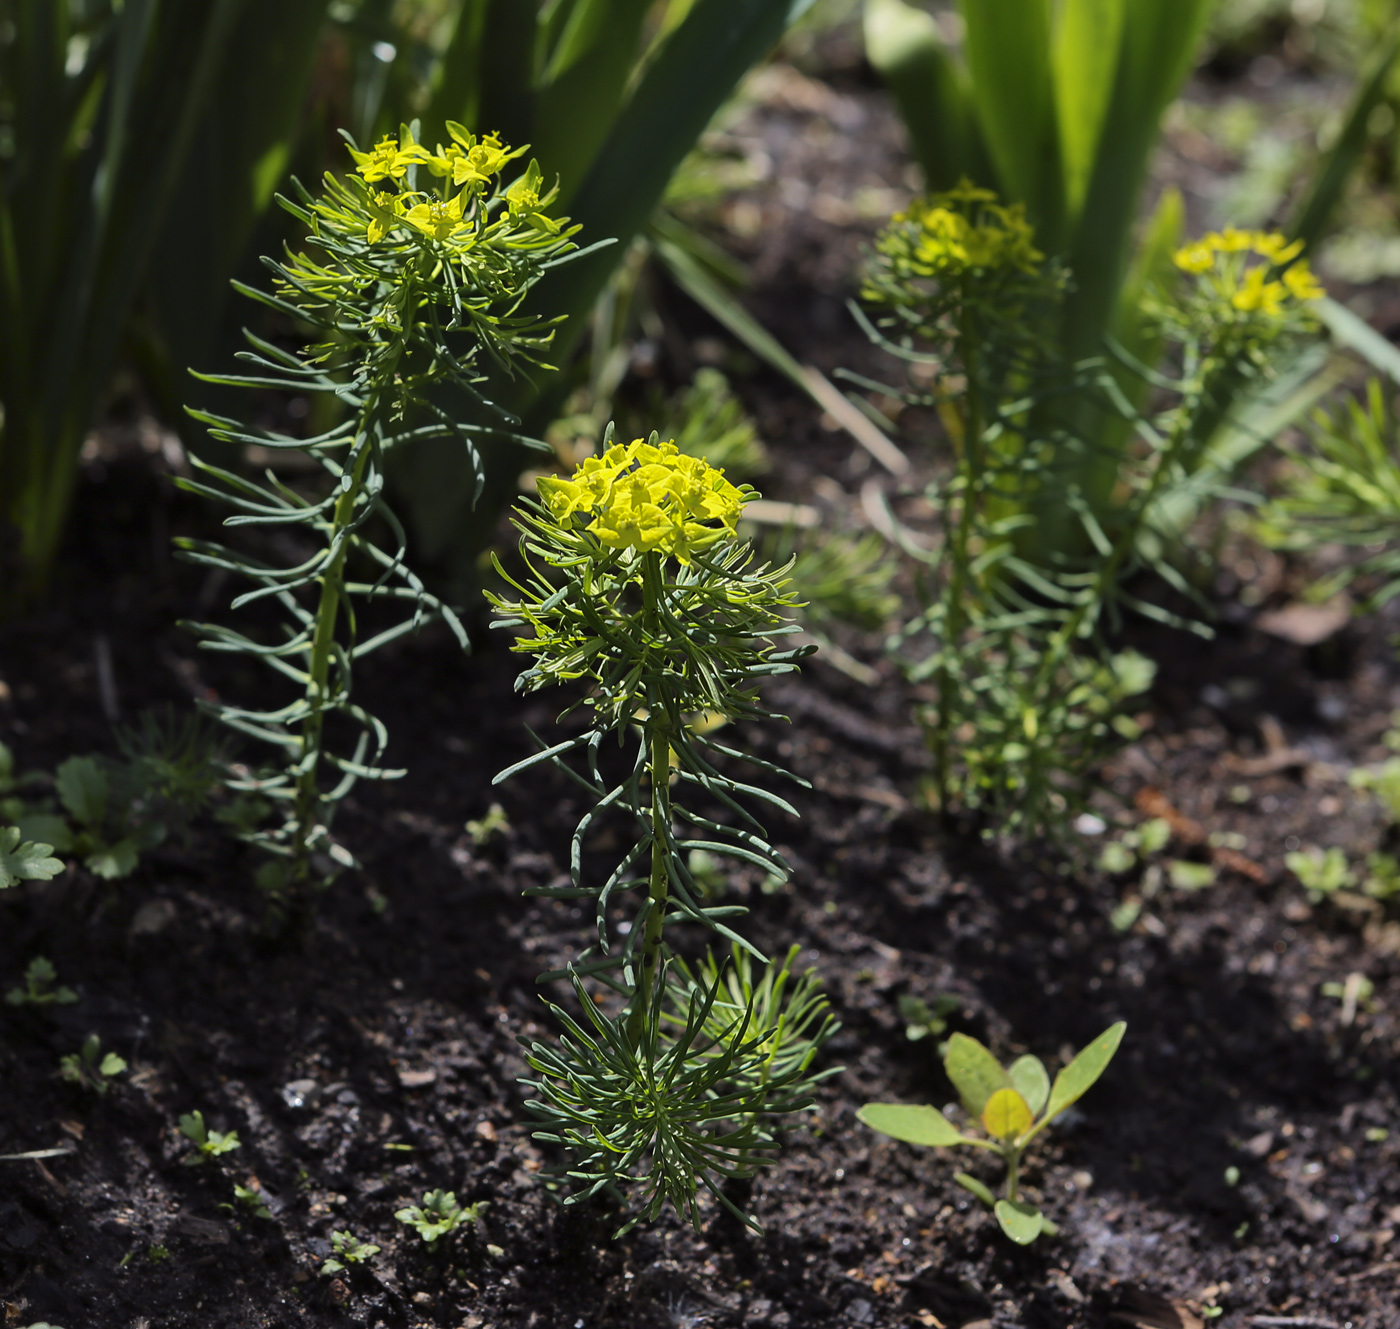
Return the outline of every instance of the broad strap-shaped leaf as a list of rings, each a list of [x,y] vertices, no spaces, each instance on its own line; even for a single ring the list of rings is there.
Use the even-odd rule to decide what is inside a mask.
[[[1045,1229],[1045,1222],[1039,1210],[1025,1202],[1015,1202],[1003,1199],[996,1202],[994,1212],[1001,1229],[1008,1238],[1020,1245],[1030,1245]]]
[[[1063,0],[1056,17],[1051,54],[1055,102],[1067,216],[1072,227],[1085,197],[1116,80],[1126,0]]]
[[[1015,1088],[1007,1087],[995,1091],[988,1100],[981,1116],[982,1125],[993,1138],[1005,1142],[1014,1140],[1028,1130],[1033,1122],[1033,1115],[1026,1101]]]
[[[1044,1106],[1048,1098],[1050,1087],[1049,1074],[1040,1059],[1027,1053],[1012,1063],[1007,1072],[1012,1086],[1025,1101],[1032,1114],[1038,1114]]]
[[[990,1209],[995,1209],[997,1199],[994,1193],[984,1183],[967,1173],[961,1171],[954,1174],[955,1182],[980,1200]]]
[[[62,872],[65,864],[52,856],[53,848],[50,844],[23,841],[18,827],[0,828],[0,889],[13,887],[23,880],[48,880]]]
[[[1126,1029],[1126,1022],[1118,1021],[1088,1045],[1056,1076],[1046,1109],[1045,1121],[1051,1120],[1080,1098],[1100,1077],[1116,1052]]]
[[[864,1124],[877,1131],[903,1141],[928,1147],[950,1147],[965,1143],[965,1138],[941,1112],[929,1105],[883,1104],[866,1104],[856,1115]]]
[[[973,1037],[956,1032],[949,1041],[944,1063],[946,1072],[957,1090],[965,1108],[976,1117],[980,1117],[990,1098],[997,1090],[1010,1087],[1010,1081],[1006,1072],[990,1051]]]

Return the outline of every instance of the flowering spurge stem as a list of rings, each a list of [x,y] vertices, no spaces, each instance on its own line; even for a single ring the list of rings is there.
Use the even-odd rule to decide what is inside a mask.
[[[405,564],[406,537],[384,496],[384,458],[396,448],[423,439],[453,437],[468,451],[482,483],[476,442],[485,437],[519,438],[514,420],[481,395],[483,360],[509,375],[518,363],[538,364],[552,336],[552,325],[519,312],[523,300],[544,271],[569,257],[573,230],[548,214],[552,198],[535,163],[509,185],[500,176],[522,152],[448,122],[449,146],[431,151],[416,141],[416,125],[364,152],[351,148],[357,172],[343,179],[328,175],[318,196],[297,185],[298,201],[279,200],[306,227],[311,250],[266,263],[275,276],[272,292],[238,288],[285,319],[312,330],[312,343],[292,351],[248,333],[247,376],[198,376],[214,383],[326,397],[326,410],[301,414],[334,422],[313,437],[246,427],[234,419],[193,411],[217,439],[312,458],[323,474],[323,485],[295,488],[269,470],[264,483],[193,459],[197,477],[181,485],[235,510],[228,526],[292,528],[298,546],[311,548],[286,565],[271,561],[287,543],[267,543],[258,554],[189,539],[178,542],[191,560],[253,582],[232,608],[271,599],[288,621],[279,634],[262,641],[223,625],[195,625],[207,648],[260,659],[297,692],[290,704],[261,710],[214,702],[209,708],[231,727],[274,747],[281,763],[239,778],[234,787],[256,797],[242,835],[271,855],[257,876],[288,923],[306,923],[314,878],[354,859],[329,837],[336,808],[358,779],[400,776],[379,764],[388,736],[381,722],[351,700],[353,662],[437,616],[467,645],[462,625]],[[359,641],[358,607],[408,609]],[[326,730],[332,715],[359,733],[350,752],[335,750]]]
[[[796,947],[781,964],[767,962],[728,925],[741,908],[711,904],[689,865],[695,851],[726,857],[783,880],[788,870],[742,799],[794,814],[794,809],[764,786],[739,782],[731,768],[743,760],[774,776],[787,773],[720,740],[727,721],[772,718],[756,699],[762,679],[793,669],[803,650],[778,651],[777,642],[792,631],[786,567],[755,566],[735,527],[752,490],[731,485],[720,471],[656,438],[614,446],[609,427],[601,456],[587,459],[572,478],[541,479],[540,502],[519,512],[525,570],[518,579],[497,566],[519,598],[490,597],[534,663],[516,681],[520,691],[583,680],[581,731],[500,773],[498,781],[540,764],[552,764],[587,791],[591,803],[574,832],[569,886],[537,888],[532,895],[594,900],[598,941],[565,968],[540,977],[569,980],[585,1018],[551,1006],[567,1032],[558,1045],[526,1041],[540,1138],[566,1146],[572,1158],[560,1171],[581,1186],[565,1203],[632,1190],[638,1201],[623,1228],[656,1216],[667,1202],[698,1225],[701,1189],[753,1226],[723,1191],[724,1179],[749,1175],[770,1156],[775,1143],[765,1121],[804,1106],[817,1079],[812,1058],[835,1027],[811,975],[793,979]],[[601,881],[583,873],[584,843],[603,817],[628,817],[636,839]],[[726,938],[732,957],[688,966],[667,948],[666,926],[685,921]],[[604,737],[635,745],[623,771],[605,774]],[[645,892],[630,926],[615,926],[623,891]]]

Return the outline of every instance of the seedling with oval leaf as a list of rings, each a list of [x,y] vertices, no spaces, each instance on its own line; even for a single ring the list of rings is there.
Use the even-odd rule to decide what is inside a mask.
[[[992,1209],[1004,1233],[1017,1244],[1027,1245],[1043,1232],[1052,1235],[1059,1229],[1034,1206],[1019,1197],[1020,1158],[1034,1138],[1099,1080],[1118,1048],[1127,1025],[1120,1020],[1083,1049],[1051,1081],[1043,1063],[1033,1055],[1023,1055],[1005,1069],[985,1046],[967,1035],[956,1032],[948,1042],[944,1066],[967,1112],[980,1123],[987,1136],[966,1134],[932,1105],[866,1104],[857,1115],[870,1128],[903,1141],[938,1148],[965,1145],[986,1150],[1001,1157],[1007,1168],[1005,1195],[1000,1199],[982,1182],[962,1171],[954,1179]]]

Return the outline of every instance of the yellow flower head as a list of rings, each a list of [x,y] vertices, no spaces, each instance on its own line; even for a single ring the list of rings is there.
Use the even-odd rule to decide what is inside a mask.
[[[459,232],[470,227],[470,222],[464,219],[464,191],[447,200],[428,198],[408,208],[403,214],[404,220],[426,235],[438,241],[445,241],[452,238]]]
[[[586,530],[609,548],[660,552],[688,565],[693,555],[734,531],[745,501],[744,493],[724,478],[723,472],[700,459],[679,452],[673,442],[651,443],[638,439],[627,445],[614,444],[600,457],[587,458],[571,478],[549,477],[537,481],[541,499],[558,524]]]
[[[452,178],[453,188],[468,185],[475,187],[487,184],[513,158],[520,155],[523,150],[512,151],[503,145],[498,134],[493,132],[478,137],[468,132],[459,124],[449,121],[447,127],[453,141],[446,149],[439,147],[437,154],[426,157],[426,164],[435,175]]]
[[[1321,298],[1325,292],[1302,257],[1302,242],[1288,240],[1281,233],[1228,229],[1207,234],[1177,250],[1172,257],[1177,268],[1200,279],[1197,298],[1203,298],[1215,309],[1228,311],[1231,317],[1242,315],[1252,327],[1251,315],[1272,322],[1280,329],[1301,303]]]
[[[1033,245],[1033,230],[1025,218],[1023,205],[1003,206],[995,202],[996,195],[965,180],[956,189],[915,200],[906,211],[896,214],[891,223],[896,227],[911,223],[918,228],[912,255],[915,266],[926,276],[948,277],[972,270],[997,270],[1034,273],[1045,258]]]
[[[392,136],[385,136],[370,152],[361,152],[353,148],[348,149],[357,164],[357,171],[369,184],[389,178],[401,180],[411,165],[429,160],[426,150],[408,137],[401,146],[398,139]]]

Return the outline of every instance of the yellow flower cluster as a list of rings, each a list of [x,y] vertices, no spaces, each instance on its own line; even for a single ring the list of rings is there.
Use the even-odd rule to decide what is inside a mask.
[[[1246,314],[1259,313],[1272,317],[1284,313],[1290,300],[1299,302],[1320,299],[1326,292],[1300,255],[1303,247],[1300,241],[1289,242],[1278,232],[1247,231],[1228,227],[1224,231],[1208,233],[1175,252],[1172,259],[1178,268],[1193,275],[1206,276],[1235,311]]]
[[[524,153],[525,149],[512,150],[503,145],[497,133],[475,136],[453,121],[446,122],[451,143],[432,152],[408,135],[403,140],[387,135],[368,153],[350,148],[358,173],[367,183],[392,182],[399,190],[377,190],[368,201],[370,217],[366,227],[370,243],[377,243],[400,221],[438,242],[451,243],[477,228],[472,202],[510,162]],[[541,229],[557,231],[559,225],[541,212],[542,178],[538,165],[532,161],[525,176],[506,191],[506,202],[511,217],[522,217]],[[447,188],[458,191],[448,198],[406,188],[408,169],[418,165],[450,184]]]
[[[745,502],[745,493],[724,478],[723,471],[698,458],[679,452],[673,442],[650,443],[639,439],[627,445],[614,444],[600,457],[587,458],[570,478],[548,477],[538,480],[539,495],[552,516],[561,526],[585,529],[609,548],[662,552],[688,565],[693,555],[734,531]]]
[[[910,258],[926,275],[944,277],[975,269],[1035,272],[1045,257],[1033,244],[1033,229],[1025,218],[1024,205],[1001,206],[994,192],[975,186],[965,179],[956,189],[915,200],[906,211],[894,215],[893,225],[911,223],[919,229]]]

